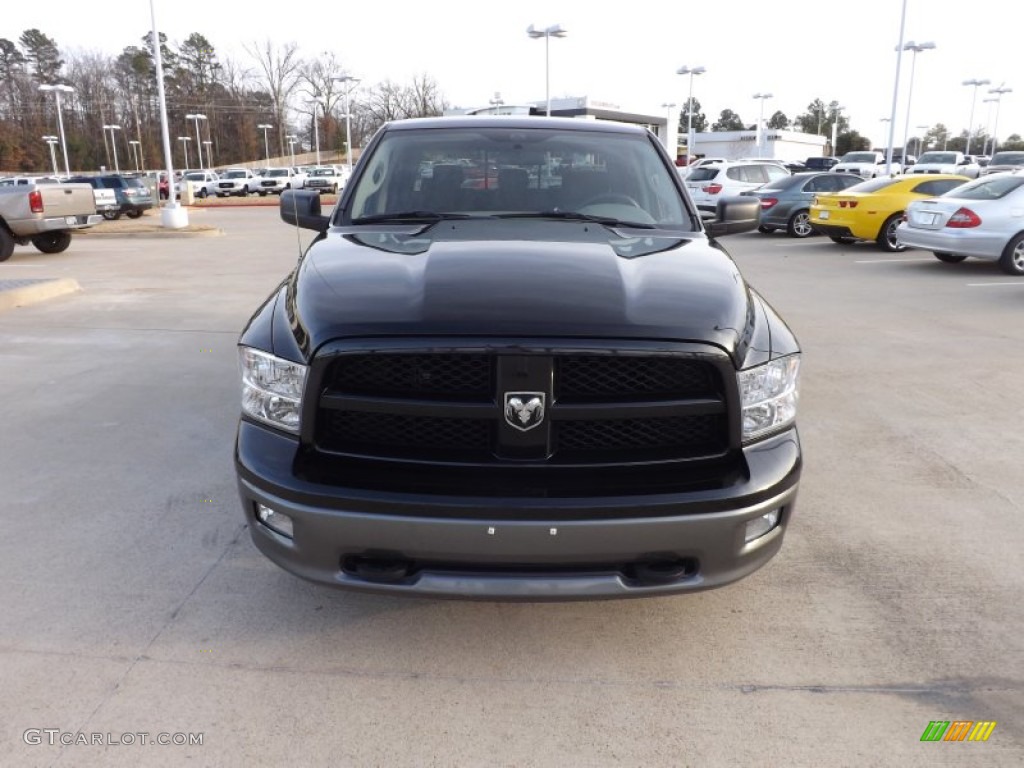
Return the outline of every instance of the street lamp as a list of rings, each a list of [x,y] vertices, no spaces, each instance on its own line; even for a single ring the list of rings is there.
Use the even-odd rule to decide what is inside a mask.
[[[291,160],[291,166],[294,167],[295,165],[294,150],[294,145],[297,141],[298,137],[294,135],[288,135],[285,137],[289,144]]]
[[[970,154],[970,147],[973,134],[973,127],[974,111],[976,103],[977,90],[980,85],[988,85],[991,81],[987,79],[970,79],[962,82],[963,86],[973,86],[972,103],[968,128],[968,135],[964,154]]]
[[[115,173],[120,174],[116,145],[115,132],[121,130],[121,125],[105,125],[102,126],[104,132],[108,130],[111,132],[111,143],[113,147],[113,152],[115,168]]]
[[[346,156],[348,175],[351,176],[352,170],[352,152],[351,129],[351,107],[350,102],[351,92],[359,83],[361,79],[348,75],[344,75],[333,78],[336,82],[344,83],[352,83],[345,90],[346,148]]]
[[[996,114],[992,137],[992,143],[989,154],[994,155],[996,151],[996,147],[998,127],[999,115],[1002,95],[1006,93],[1011,93],[1013,89],[1001,85],[996,88],[989,89],[989,93],[996,94]]]
[[[213,168],[212,159],[212,140],[203,140],[202,144],[206,147],[207,155],[207,167],[211,169]]]
[[[311,101],[315,143],[316,163],[318,167],[321,165],[321,157],[319,139],[318,118],[317,111],[318,103],[315,99]]]
[[[177,139],[183,143],[184,161],[184,168],[187,169],[189,168],[189,163],[188,142],[191,142],[191,137],[185,136],[178,136]]]
[[[913,41],[909,41],[904,44],[900,50],[904,51],[909,50],[913,52],[912,62],[907,99],[907,103],[903,141],[903,166],[905,171],[907,164],[908,147],[907,147],[911,106],[916,65],[916,57],[918,53],[924,50],[931,50],[937,48],[934,42],[928,42],[916,43]]]
[[[66,139],[63,126],[61,104],[61,93],[73,93],[75,89],[70,86],[63,84],[44,84],[37,87],[40,92],[53,92],[55,96],[58,118],[59,135],[61,143],[64,161],[66,177],[70,177]]]
[[[257,129],[262,129],[264,134],[265,150],[267,163],[269,167],[269,146],[268,142],[267,133],[273,126],[269,124],[263,124],[256,125]]]
[[[672,150],[676,149],[668,146],[668,138],[670,134],[670,127],[672,116],[672,110],[678,105],[675,103],[662,103],[661,107],[667,110],[666,121],[666,129],[664,139],[666,144],[666,148]]]
[[[494,98],[489,100],[489,104],[494,108],[494,114],[500,114],[500,107],[504,105],[504,101],[501,97],[501,92],[494,92]]]
[[[839,114],[845,108],[836,104],[833,110],[833,115],[831,135],[831,155],[834,157],[837,153],[836,149],[837,141]]]
[[[140,143],[138,140],[129,140],[129,144],[132,150],[136,166],[136,171],[141,173],[140,156],[141,158]]]
[[[200,120],[207,121],[207,117],[203,114],[186,114],[185,117],[188,120],[194,120],[195,124],[197,147],[197,151],[199,162],[199,169],[203,171],[203,163],[199,124]]]
[[[550,117],[551,111],[550,84],[550,46],[549,42],[551,37],[564,38],[568,32],[559,23],[548,27],[542,30],[535,29],[534,25],[531,24],[527,30],[528,36],[535,39],[545,38],[545,68],[546,90],[546,115]]]
[[[763,120],[764,105],[766,100],[773,97],[773,93],[755,93],[752,98],[760,100],[760,114],[757,129],[758,158],[762,157],[763,151],[763,139],[764,135]]]
[[[923,145],[925,134],[931,127],[927,125],[917,125],[914,127],[918,130],[923,132],[919,137],[919,141],[918,156],[923,155]]]
[[[55,150],[55,146],[58,142],[58,137],[50,135],[46,135],[41,137],[43,141],[47,143],[49,146],[50,155],[55,177],[59,176],[58,171]]]
[[[687,105],[687,148],[688,162],[693,154],[693,79],[695,75],[700,75],[706,72],[706,68],[703,66],[690,67],[684,65],[677,70],[677,74],[682,75],[689,75],[689,89]]]

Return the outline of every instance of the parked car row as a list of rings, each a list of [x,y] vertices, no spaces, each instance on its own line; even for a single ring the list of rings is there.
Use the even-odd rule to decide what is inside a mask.
[[[185,170],[177,186],[178,193],[182,194],[186,185],[190,186],[192,195],[198,198],[213,196],[219,197],[278,194],[287,189],[301,189],[308,188],[335,194],[343,188],[347,180],[347,174],[340,166],[325,166],[289,167],[271,167],[255,169],[241,168],[227,168],[219,172],[211,170]]]

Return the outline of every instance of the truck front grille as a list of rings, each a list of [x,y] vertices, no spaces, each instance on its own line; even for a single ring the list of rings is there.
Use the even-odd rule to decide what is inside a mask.
[[[511,467],[624,466],[638,463],[720,458],[730,449],[730,420],[722,359],[714,356],[622,353],[588,354],[509,354],[482,351],[474,352],[339,354],[321,365],[320,396],[311,438],[318,452],[362,460],[404,462],[443,466]],[[542,418],[527,428],[506,410],[507,401],[515,397],[521,402],[543,398]]]

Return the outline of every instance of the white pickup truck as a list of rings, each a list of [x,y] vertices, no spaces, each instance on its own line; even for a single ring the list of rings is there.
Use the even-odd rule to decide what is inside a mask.
[[[977,179],[981,169],[975,158],[957,151],[929,151],[922,154],[910,172],[914,174],[926,174],[930,173],[955,174]]]
[[[72,231],[96,225],[104,219],[96,211],[92,187],[83,183],[63,184],[34,184],[13,186],[0,188],[0,262],[9,259],[13,253],[15,245],[26,245],[30,243],[43,253],[60,253],[70,246]]]
[[[902,173],[901,164],[894,160],[890,169],[886,171],[886,154],[876,151],[853,151],[844,155],[837,164],[831,168],[831,172],[843,172],[855,174],[868,179]]]

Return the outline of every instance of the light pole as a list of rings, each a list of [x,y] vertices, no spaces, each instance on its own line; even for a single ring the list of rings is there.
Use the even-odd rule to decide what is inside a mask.
[[[1006,93],[1011,93],[1013,89],[1001,85],[996,88],[989,89],[989,93],[996,94],[996,114],[992,137],[992,143],[989,154],[994,155],[996,151],[999,116],[1002,95]]]
[[[974,111],[976,103],[977,90],[980,85],[988,85],[991,81],[987,79],[975,79],[964,80],[961,85],[968,86],[973,86],[972,103],[968,128],[968,135],[964,154],[970,154],[970,147],[973,134],[973,127]]]
[[[702,66],[689,67],[684,65],[677,70],[677,74],[682,75],[689,75],[689,87],[687,105],[687,149],[688,161],[693,155],[693,78],[706,72],[706,68]]]
[[[361,79],[348,75],[335,77],[334,80],[343,84],[352,83],[344,88],[345,92],[346,146],[346,156],[348,175],[351,176],[352,170],[351,112],[351,92],[359,83]]]
[[[900,49],[904,51],[909,50],[913,52],[912,63],[908,91],[903,142],[903,160],[902,164],[905,170],[907,163],[908,148],[907,146],[912,98],[917,54],[924,50],[931,50],[936,48],[935,43],[930,41],[919,43],[912,41],[908,41]]]
[[[191,137],[185,136],[178,136],[177,139],[183,143],[184,161],[184,168],[187,169],[189,168],[189,161],[188,144],[191,140]]]
[[[546,92],[546,115],[550,117],[551,111],[550,84],[550,37],[564,38],[568,32],[559,24],[549,26],[542,30],[535,29],[534,25],[531,24],[527,30],[528,36],[535,39],[545,38],[545,70]]]
[[[111,136],[111,143],[113,148],[113,152],[115,168],[115,174],[120,174],[116,144],[115,131],[121,130],[121,125],[102,125],[104,131],[110,130]]]
[[[315,99],[311,102],[312,108],[312,112],[314,133],[315,143],[316,163],[318,167],[321,165],[321,159],[319,139],[318,120],[317,109],[318,103]]]
[[[931,127],[927,125],[918,125],[914,128],[924,132],[919,136],[919,140],[918,157],[923,153],[923,145],[925,134]]]
[[[267,136],[268,136],[267,132],[272,128],[272,125],[266,123],[257,125],[257,129],[262,129],[264,134],[265,150],[267,163],[269,167],[269,145]]]
[[[833,116],[831,134],[831,151],[833,158],[837,153],[836,147],[837,141],[839,114],[844,108],[840,106],[836,105],[833,111]]]
[[[675,103],[662,103],[661,107],[667,109],[666,122],[666,129],[664,138],[667,149],[671,150],[674,155],[677,148],[669,147],[668,142],[669,136],[671,132],[670,127],[672,116],[672,110],[678,105]]]
[[[75,89],[70,86],[63,84],[44,84],[37,87],[40,92],[53,92],[55,96],[58,119],[59,134],[64,161],[66,177],[70,177],[69,165],[66,144],[66,138],[63,126],[61,104],[61,93],[73,93]]]
[[[58,142],[58,137],[50,135],[46,135],[41,137],[43,141],[47,143],[49,148],[55,178],[59,176],[57,166],[55,146]]]
[[[500,114],[500,107],[504,105],[504,101],[501,97],[501,92],[494,92],[494,98],[489,100],[489,104],[494,108],[494,114]]]
[[[150,0],[152,28],[153,56],[155,70],[160,119],[160,133],[168,186],[168,199],[161,209],[161,224],[165,229],[180,229],[188,226],[187,210],[179,204],[177,187],[174,181],[173,156],[167,112],[161,47],[154,0]]]
[[[763,139],[764,135],[763,120],[764,105],[766,100],[773,97],[773,93],[755,93],[753,96],[754,99],[760,100],[760,114],[757,129],[758,158],[762,157],[763,151]]]
[[[294,148],[294,144],[298,141],[297,136],[293,135],[288,135],[285,137],[289,144],[291,163],[290,163],[293,168],[295,167]]]
[[[207,168],[212,170],[213,166],[212,161],[212,140],[203,140],[202,144],[206,147],[207,157]]]
[[[885,175],[892,175],[892,161],[894,148],[896,117],[903,49],[905,40],[905,25],[907,5],[907,0],[902,1],[898,43],[896,49],[897,57],[893,91],[889,121],[885,163]]]
[[[185,117],[188,120],[194,120],[196,133],[197,151],[199,162],[199,169],[203,171],[203,163],[201,142],[199,124],[200,120],[208,120],[205,114],[194,113],[196,114],[186,114]]]
[[[141,173],[140,156],[141,158],[140,143],[138,140],[129,140],[129,144],[132,150],[135,162],[137,172]]]

